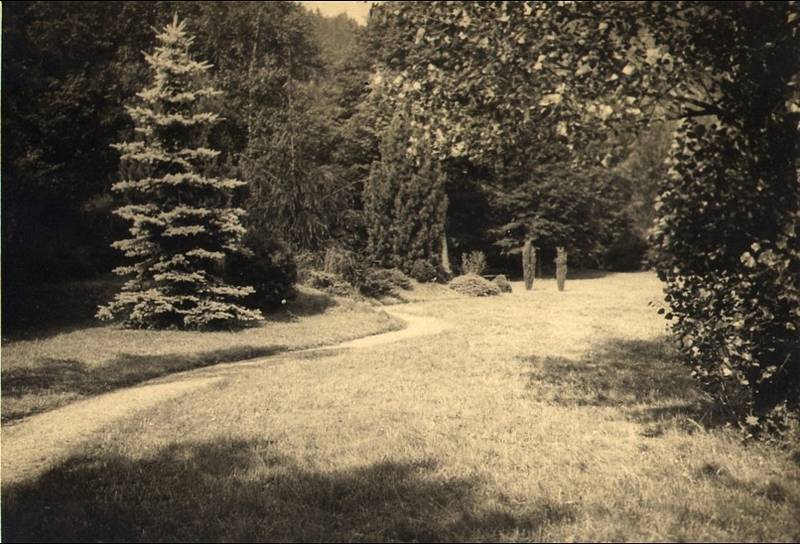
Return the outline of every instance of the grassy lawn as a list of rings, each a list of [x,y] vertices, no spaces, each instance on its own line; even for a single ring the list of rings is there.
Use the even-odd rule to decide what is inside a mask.
[[[455,327],[439,335],[349,352],[326,352],[263,368],[244,368],[221,385],[169,401],[105,430],[68,460],[36,480],[3,489],[2,518],[4,540],[177,541],[431,541],[620,541],[800,541],[800,453],[744,443],[730,430],[718,424],[666,341],[664,323],[646,303],[660,297],[660,283],[648,272],[568,281],[566,292],[558,293],[553,280],[538,280],[532,293],[515,283],[512,295],[478,299],[446,299],[403,306],[403,312],[448,319]],[[328,326],[326,313],[314,325],[286,323],[313,330]],[[290,343],[270,334],[267,345]]]
[[[59,320],[37,338],[30,328],[2,345],[2,422],[7,423],[93,395],[132,385],[167,374],[223,362],[232,362],[299,349],[320,346],[400,328],[402,324],[384,313],[377,312],[368,305],[341,299],[336,300],[310,289],[301,288],[299,298],[278,314],[270,316],[264,325],[235,332],[196,332],[128,330],[115,326],[98,326],[97,322],[87,321],[87,312],[97,308],[73,301],[60,301]],[[71,303],[78,316],[68,322],[66,306]]]

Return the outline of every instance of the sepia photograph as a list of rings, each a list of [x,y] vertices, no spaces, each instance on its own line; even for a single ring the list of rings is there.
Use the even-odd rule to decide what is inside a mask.
[[[0,542],[800,542],[800,1],[153,1],[2,1],[0,349]]]

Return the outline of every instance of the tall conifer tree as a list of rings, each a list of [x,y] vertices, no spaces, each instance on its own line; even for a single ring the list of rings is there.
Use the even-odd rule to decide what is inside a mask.
[[[211,64],[193,59],[189,51],[194,39],[186,33],[185,21],[178,21],[177,16],[157,36],[158,44],[153,53],[145,56],[153,75],[152,84],[138,94],[140,105],[128,108],[140,140],[113,145],[120,151],[126,179],[115,184],[112,189],[127,196],[128,204],[116,210],[118,215],[132,222],[130,238],[112,244],[134,260],[133,264],[116,269],[117,274],[133,276],[112,301],[97,313],[102,320],[122,315],[130,326],[149,328],[171,327],[186,328],[205,328],[261,318],[260,312],[243,307],[238,301],[254,291],[251,287],[228,285],[220,278],[225,255],[238,250],[245,231],[240,222],[245,211],[229,206],[232,190],[244,184],[238,180],[210,176],[210,169],[219,152],[205,146],[210,127],[221,117],[204,109],[203,102],[220,93],[209,85],[206,76]]]
[[[407,122],[402,113],[398,113],[384,134],[381,143],[381,159],[373,164],[369,180],[365,188],[364,201],[368,234],[368,250],[375,262],[382,266],[397,267],[413,275],[415,264],[428,263],[434,271],[440,264],[440,253],[447,207],[447,197],[445,193],[445,176],[437,160],[428,153],[426,144],[414,146],[416,153],[410,153],[411,135]]]
[[[395,200],[402,180],[410,176],[410,163],[407,156],[409,134],[402,119],[397,115],[383,135],[380,144],[381,159],[372,164],[369,178],[364,190],[364,199],[365,219],[368,237],[367,251],[375,263],[384,267],[392,267],[397,265],[397,258],[393,244],[396,219]]]

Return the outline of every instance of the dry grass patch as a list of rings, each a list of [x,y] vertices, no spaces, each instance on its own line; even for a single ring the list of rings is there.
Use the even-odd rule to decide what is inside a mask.
[[[800,536],[800,469],[789,453],[756,444],[745,445],[726,427],[673,425],[703,405],[682,370],[667,363],[673,354],[663,342],[664,322],[646,306],[649,299],[660,296],[660,285],[651,274],[622,274],[567,283],[567,291],[559,294],[552,280],[538,281],[532,293],[516,284],[513,295],[488,299],[455,299],[405,306],[403,312],[444,318],[456,327],[436,336],[348,352],[334,352],[264,368],[248,368],[217,387],[166,403],[108,430],[42,478],[3,490],[3,532],[6,540],[35,540],[392,541],[796,541]]]

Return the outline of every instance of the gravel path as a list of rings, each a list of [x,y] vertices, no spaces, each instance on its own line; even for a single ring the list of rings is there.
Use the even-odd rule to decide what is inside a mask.
[[[225,376],[243,368],[289,361],[293,355],[324,350],[361,349],[439,333],[451,327],[445,322],[436,318],[419,316],[388,310],[387,313],[405,321],[407,325],[404,329],[370,336],[320,348],[313,348],[245,362],[222,364],[163,377],[148,383],[79,401],[64,407],[30,417],[20,422],[2,429],[2,485],[4,486],[36,477],[68,456],[78,446],[108,424],[154,406],[159,403],[210,386],[223,380]]]
[[[162,401],[177,397],[186,393],[218,382],[221,378],[203,378],[203,379],[142,385],[86,399],[55,410],[32,416],[19,423],[2,429],[2,486],[37,476],[68,455],[71,450],[99,429],[117,419],[151,407]]]

